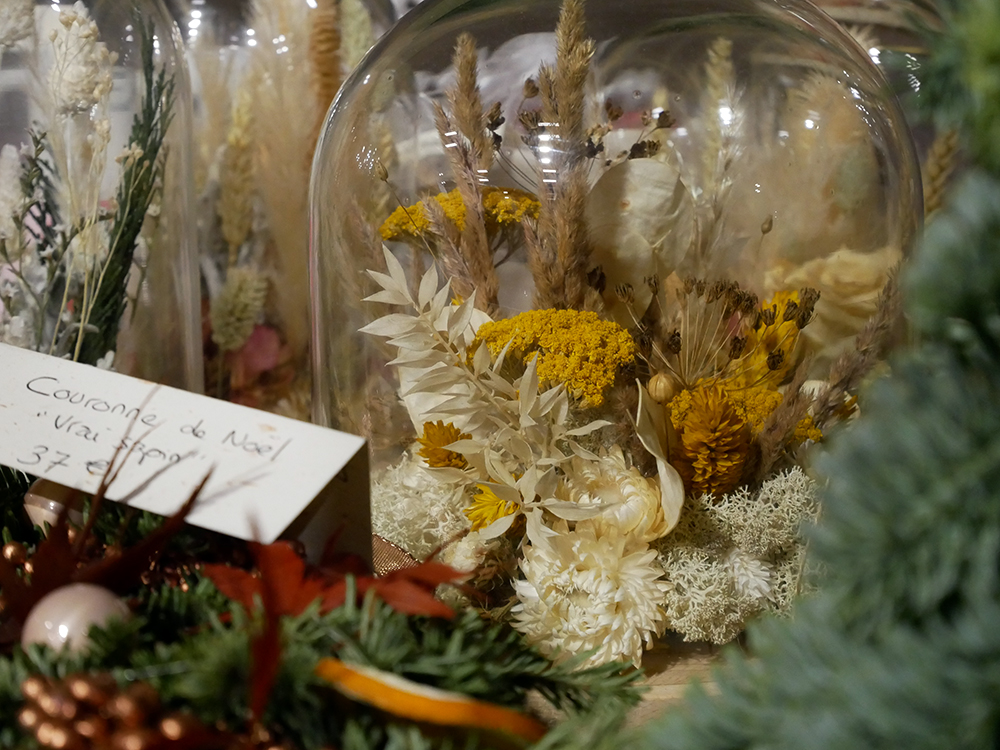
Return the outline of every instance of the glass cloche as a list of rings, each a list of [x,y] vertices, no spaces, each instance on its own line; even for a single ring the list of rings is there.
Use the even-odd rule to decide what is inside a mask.
[[[308,190],[311,159],[322,120],[343,79],[394,19],[389,0],[204,0],[176,4],[175,13],[186,39],[194,84],[195,120],[195,178],[198,207],[197,217],[205,326],[205,377],[208,394],[303,419],[309,419]]]
[[[893,326],[891,272],[910,249],[921,222],[920,180],[913,146],[897,103],[865,51],[823,13],[801,0],[590,0],[426,0],[378,43],[346,83],[327,117],[313,169],[311,266],[315,419],[370,439],[374,530],[420,559],[435,553],[473,575],[492,609],[553,655],[595,650],[592,661],[640,657],[642,646],[667,627],[691,639],[725,642],[756,612],[788,606],[804,554],[797,527],[816,512],[811,481],[802,470],[810,446],[857,407],[859,380]]]
[[[188,76],[177,30],[159,0],[91,0],[74,4],[5,0],[0,15],[0,246],[2,341],[198,391],[202,380],[190,158],[191,115]]]

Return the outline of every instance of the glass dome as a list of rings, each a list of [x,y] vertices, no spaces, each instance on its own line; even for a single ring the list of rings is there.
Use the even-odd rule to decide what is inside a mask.
[[[842,353],[861,370],[855,338],[873,315],[880,315],[868,336],[890,328],[880,293],[921,226],[920,178],[913,147],[899,107],[869,56],[828,16],[800,0],[590,0],[426,0],[378,43],[342,88],[327,118],[313,166],[310,263],[313,322],[314,419],[370,440],[374,530],[419,558],[445,547],[444,559],[479,572],[475,582],[493,598],[491,604],[548,651],[602,649],[594,658],[639,657],[638,639],[671,627],[692,638],[732,639],[750,612],[787,605],[802,563],[796,529],[812,507],[800,485],[785,540],[758,544],[742,509],[775,507],[765,488],[802,464],[805,448],[853,409],[858,383],[830,366]],[[585,559],[619,582],[620,609],[605,622],[630,622],[630,634],[583,632],[571,643],[554,598],[572,582],[581,597],[565,604],[586,622],[607,603],[568,561]],[[727,591],[725,624],[691,625],[691,605],[670,598],[695,587],[686,551],[698,548],[727,583],[704,591]],[[725,542],[697,535],[729,524]]]
[[[271,0],[263,2],[209,0],[174,10],[187,42],[194,82],[195,122],[195,168],[202,289],[206,330],[204,345],[207,392],[211,395],[305,419],[309,419],[309,322],[307,274],[309,168],[319,128],[339,85],[376,39],[394,20],[389,0]]]
[[[111,365],[121,372],[193,390],[202,390],[190,158],[191,117],[189,83],[177,30],[159,0],[93,0],[71,4],[10,0],[0,12],[0,234],[3,239],[2,275],[3,341],[93,364]]]

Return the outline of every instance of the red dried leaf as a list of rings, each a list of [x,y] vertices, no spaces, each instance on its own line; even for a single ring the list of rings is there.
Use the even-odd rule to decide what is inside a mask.
[[[261,596],[261,586],[260,579],[246,571],[221,564],[207,564],[202,566],[202,573],[228,598],[242,605],[248,611],[252,611],[254,604],[254,596]]]
[[[269,545],[250,545],[263,581],[273,587],[273,605],[278,615],[287,615],[296,616],[302,613],[311,603],[317,599],[326,587],[326,582],[320,578],[306,576],[305,563],[287,542],[276,542]]]
[[[392,608],[407,615],[421,615],[451,619],[455,616],[454,611],[435,597],[434,592],[437,586],[444,583],[455,583],[463,580],[468,576],[442,563],[428,561],[413,567],[397,570],[383,577],[357,577],[356,586],[359,599],[370,589],[374,589],[376,595]],[[342,605],[346,597],[346,582],[341,581],[326,590],[320,609],[325,612]]]
[[[391,608],[408,615],[423,615],[448,619],[454,618],[456,612],[435,597],[433,591],[415,581],[399,578],[394,580],[378,579],[357,582],[359,593],[364,593],[369,588],[374,588],[377,595]]]

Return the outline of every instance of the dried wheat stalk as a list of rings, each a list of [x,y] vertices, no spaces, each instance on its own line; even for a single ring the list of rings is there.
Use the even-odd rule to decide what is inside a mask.
[[[447,134],[455,132],[453,124],[441,105],[435,105],[435,120],[439,136],[448,156],[453,176],[465,207],[465,225],[462,234],[460,246],[477,291],[476,306],[490,314],[496,313],[499,284],[489,247],[482,202],[478,186],[478,178],[470,149],[462,140]]]
[[[925,218],[929,217],[943,205],[949,182],[955,166],[958,148],[958,130],[949,130],[938,134],[932,144],[922,166],[924,193],[924,212]]]
[[[341,61],[341,40],[337,4],[335,0],[317,0],[318,4],[312,15],[312,24],[309,34],[309,68],[312,86],[316,102],[316,119],[314,129],[314,143],[318,138],[327,112],[342,82]]]
[[[252,74],[255,81],[253,112],[257,137],[256,185],[274,241],[274,303],[288,342],[295,352],[305,351],[309,340],[308,291],[308,201],[309,165],[314,146],[315,101],[309,76],[302,73],[308,69],[308,41],[312,10],[300,0],[254,0],[252,23],[261,38],[272,39],[285,35],[287,51],[277,55],[272,45],[258,45],[251,53]],[[295,112],[297,116],[289,117],[288,112]]]
[[[863,379],[884,355],[902,321],[902,310],[896,268],[891,273],[877,300],[876,311],[856,338],[855,347],[838,358],[832,366],[828,384],[818,396],[813,411],[813,417],[816,424],[821,429],[830,422],[843,410],[846,398],[857,389]]]
[[[586,200],[589,189],[586,170],[585,88],[594,51],[594,42],[586,37],[582,0],[567,0],[563,4],[556,32],[557,54],[555,67],[542,66],[538,81],[543,121],[558,137],[558,159],[554,158],[557,180],[549,195],[542,195],[537,233],[527,238],[529,264],[535,275],[536,292],[535,303],[538,307],[585,309],[599,303],[599,297],[587,284],[590,254],[585,217]]]
[[[806,380],[809,364],[809,360],[803,360],[796,369],[791,382],[787,386],[783,400],[778,406],[766,419],[756,441],[760,451],[756,469],[755,483],[762,481],[771,474],[772,470],[787,450],[794,435],[796,427],[807,415],[813,399],[802,387]]]
[[[478,61],[474,39],[470,34],[462,33],[457,40],[453,59],[453,66],[456,71],[456,86],[447,92],[452,117],[458,130],[468,141],[475,166],[478,170],[487,171],[492,164],[493,150],[493,141],[487,130],[487,119],[483,108],[477,73]]]

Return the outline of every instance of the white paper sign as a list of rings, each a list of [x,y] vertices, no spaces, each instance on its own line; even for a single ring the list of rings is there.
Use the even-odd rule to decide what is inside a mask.
[[[117,447],[125,465],[106,495],[113,500],[126,499],[131,506],[165,515],[174,513],[211,469],[212,474],[188,522],[240,538],[272,542],[291,526],[303,526],[315,516],[332,516],[314,500],[323,493],[322,505],[340,505],[342,535],[361,540],[370,547],[367,459],[363,438],[87,366],[0,344],[0,463],[86,492],[95,493]]]

